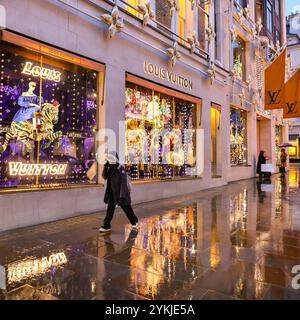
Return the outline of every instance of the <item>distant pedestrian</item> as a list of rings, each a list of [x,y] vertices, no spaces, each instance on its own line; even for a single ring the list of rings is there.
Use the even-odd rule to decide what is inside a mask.
[[[285,150],[286,149],[281,149],[280,158],[281,167],[280,165],[280,171],[282,175],[285,175],[286,171],[287,163],[287,154]]]
[[[257,171],[256,171],[260,178],[262,178],[264,176],[264,172],[262,172],[261,166],[262,168],[262,164],[266,164],[266,161],[267,159],[265,155],[265,151],[261,150],[258,158],[257,169]]]
[[[103,226],[98,230],[101,232],[107,232],[111,231],[111,222],[113,218],[116,206],[119,205],[123,210],[127,216],[133,228],[136,229],[138,228],[138,219],[135,214],[132,208],[131,203],[131,199],[130,188],[127,174],[124,166],[120,165],[118,155],[116,152],[110,152],[106,157],[106,163],[105,163],[102,175],[105,180],[107,180],[107,185],[105,194],[104,201],[107,205],[107,211]]]

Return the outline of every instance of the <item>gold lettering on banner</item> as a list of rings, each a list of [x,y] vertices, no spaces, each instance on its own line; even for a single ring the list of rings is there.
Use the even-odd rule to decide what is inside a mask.
[[[190,80],[184,77],[166,69],[153,64],[152,63],[144,62],[144,73],[145,73],[149,75],[154,76],[158,78],[163,80],[167,80],[169,82],[174,84],[185,88],[191,90],[193,89],[193,82]]]
[[[22,74],[30,75],[34,77],[38,77],[44,79],[44,80],[48,80],[56,82],[60,82],[61,80],[61,72],[58,71],[54,69],[52,70],[47,68],[41,67],[37,65],[33,66],[33,63],[27,61],[22,71]]]
[[[58,175],[64,175],[66,171],[67,167],[67,164],[24,164],[20,162],[9,162],[9,175],[12,176],[45,176],[49,175],[53,176]]]

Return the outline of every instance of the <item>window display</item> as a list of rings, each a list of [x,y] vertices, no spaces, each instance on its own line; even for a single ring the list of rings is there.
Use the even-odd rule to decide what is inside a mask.
[[[231,108],[230,113],[230,144],[231,142],[230,149],[230,161],[232,165],[247,165],[247,112],[243,110],[239,109]]]
[[[169,96],[163,93],[128,82],[126,83],[126,104],[125,108],[126,128],[126,159],[127,169],[132,179],[136,180],[141,179],[168,179],[176,177],[187,177],[196,176],[196,154],[195,145],[196,139],[195,124],[196,106],[194,103]]]
[[[0,47],[1,82],[0,91],[0,162],[1,166],[0,179],[0,190],[7,188],[28,188],[64,186],[79,184],[97,184],[97,166],[95,152],[95,135],[96,127],[98,72],[58,59],[45,55],[2,41]]]

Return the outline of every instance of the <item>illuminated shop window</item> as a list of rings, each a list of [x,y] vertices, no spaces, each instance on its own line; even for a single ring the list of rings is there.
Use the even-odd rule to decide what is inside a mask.
[[[232,165],[247,165],[247,112],[243,110],[239,109],[231,108],[230,113],[230,161]]]
[[[0,161],[1,165],[0,182],[0,190],[7,188],[27,188],[64,186],[97,183],[97,166],[95,154],[95,143],[96,119],[98,95],[97,89],[98,83],[98,72],[91,70],[10,44],[2,42],[0,46],[1,70],[0,105]]]
[[[238,37],[236,41],[233,42],[233,66],[237,73],[240,79],[244,80],[245,82],[246,78],[246,46],[245,41]]]
[[[127,169],[130,175],[133,180],[146,179],[169,179],[177,177],[189,177],[196,176],[195,167],[196,161],[195,138],[195,124],[196,104],[186,101],[143,87],[127,82],[126,89],[126,100],[125,113],[127,130],[126,131],[126,159]]]
[[[297,158],[297,146],[291,146],[293,147],[289,147],[289,156],[292,158]]]

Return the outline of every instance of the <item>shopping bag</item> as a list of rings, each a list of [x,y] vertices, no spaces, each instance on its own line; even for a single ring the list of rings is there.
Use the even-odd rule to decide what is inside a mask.
[[[275,187],[274,184],[261,184],[261,191],[266,192],[273,192],[275,191]]]
[[[272,164],[262,164],[261,167],[261,172],[267,172],[274,173],[275,171],[274,165]]]

